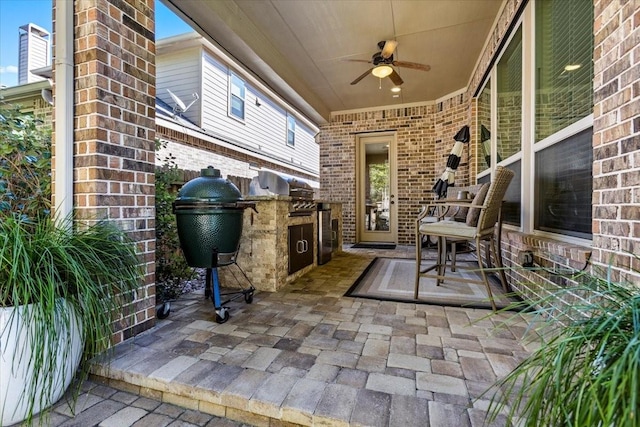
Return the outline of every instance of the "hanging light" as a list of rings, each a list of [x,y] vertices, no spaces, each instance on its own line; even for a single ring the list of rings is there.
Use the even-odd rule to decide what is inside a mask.
[[[372,74],[376,77],[380,78],[381,79],[386,77],[390,75],[393,71],[393,69],[388,65],[379,65],[372,69]]]

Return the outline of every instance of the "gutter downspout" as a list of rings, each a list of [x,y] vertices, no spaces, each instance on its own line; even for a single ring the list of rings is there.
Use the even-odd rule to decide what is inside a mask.
[[[54,106],[55,118],[55,182],[54,191],[56,204],[55,209],[55,219],[62,220],[69,218],[73,210],[73,185],[74,107],[74,60],[73,56],[74,38],[74,7],[75,1],[55,0],[55,35],[56,39],[54,68],[55,72],[55,102]]]

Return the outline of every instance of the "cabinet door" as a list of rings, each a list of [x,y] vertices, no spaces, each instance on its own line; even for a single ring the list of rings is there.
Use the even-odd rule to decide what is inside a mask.
[[[314,254],[313,229],[313,223],[306,224],[291,226],[288,227],[289,265],[288,273],[291,274],[309,265],[313,264]]]
[[[338,244],[339,240],[338,239],[339,223],[338,219],[332,219],[331,222],[331,234],[332,252],[335,252],[338,248]]]

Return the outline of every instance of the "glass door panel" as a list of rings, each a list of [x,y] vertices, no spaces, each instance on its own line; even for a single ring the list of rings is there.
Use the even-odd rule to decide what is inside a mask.
[[[395,182],[395,138],[391,135],[387,136],[364,137],[359,139],[358,149],[359,153],[358,172],[359,181],[358,214],[358,242],[395,242],[397,233],[396,217]]]

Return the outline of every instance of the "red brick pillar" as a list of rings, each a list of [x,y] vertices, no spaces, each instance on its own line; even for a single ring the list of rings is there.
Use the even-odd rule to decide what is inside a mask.
[[[617,1],[603,0],[594,0],[594,137],[593,142],[594,156],[594,198],[593,229],[594,261],[605,266],[612,266],[615,280],[626,279],[640,284],[640,263],[637,257],[640,252],[640,82],[638,71],[640,64],[640,49],[637,44],[637,36],[640,29],[640,0]]]
[[[113,341],[117,343],[153,326],[155,319],[154,257],[155,249],[154,169],[155,109],[155,21],[154,0],[83,0],[75,2],[74,35],[75,88],[74,129],[74,210],[79,217],[89,219],[108,219],[114,221],[138,243],[138,249],[147,269],[144,282],[131,306],[135,315],[122,317],[116,324]]]

